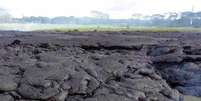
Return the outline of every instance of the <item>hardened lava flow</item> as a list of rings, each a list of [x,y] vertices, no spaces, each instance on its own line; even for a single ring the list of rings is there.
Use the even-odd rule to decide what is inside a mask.
[[[166,32],[160,33],[136,32],[68,32],[64,33],[50,32],[27,32],[5,31],[1,31],[0,44],[0,100],[3,101],[184,101],[184,95],[188,95],[200,97],[201,93],[201,33],[178,33],[180,32],[170,33]]]

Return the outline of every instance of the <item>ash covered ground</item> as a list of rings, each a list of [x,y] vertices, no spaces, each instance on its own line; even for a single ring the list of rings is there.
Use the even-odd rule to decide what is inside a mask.
[[[183,101],[183,95],[188,95],[200,97],[201,95],[201,33],[183,33],[179,32],[171,33],[166,32],[160,33],[136,32],[69,32],[65,33],[51,32],[28,32],[6,31],[0,31],[0,100],[3,101]]]

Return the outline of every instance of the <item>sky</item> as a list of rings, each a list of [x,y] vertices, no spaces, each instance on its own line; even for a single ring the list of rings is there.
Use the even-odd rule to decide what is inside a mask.
[[[194,5],[194,11],[201,11],[201,0],[0,0],[0,7],[8,10],[14,17],[31,16],[45,16],[49,17],[62,16],[75,16],[77,17],[90,16],[90,12],[94,10],[100,11],[106,13],[110,15],[110,18],[122,19],[123,18],[129,18],[135,13],[141,13],[146,15],[157,14],[155,13],[175,12],[190,11]]]

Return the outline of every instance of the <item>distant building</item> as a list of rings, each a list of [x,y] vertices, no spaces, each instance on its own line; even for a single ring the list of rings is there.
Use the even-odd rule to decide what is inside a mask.
[[[132,19],[139,20],[145,19],[144,18],[144,16],[143,15],[139,13],[136,13],[132,15]]]
[[[164,14],[165,18],[166,19],[173,20],[177,20],[181,18],[181,13],[171,12],[166,13]]]
[[[101,19],[109,19],[109,14],[104,13],[99,11],[91,11],[91,16],[92,18]]]
[[[13,21],[12,20],[11,16],[8,12],[7,10],[0,8],[0,23],[5,23]]]
[[[161,20],[165,18],[165,16],[161,14],[155,14],[150,17],[153,19],[160,19]]]

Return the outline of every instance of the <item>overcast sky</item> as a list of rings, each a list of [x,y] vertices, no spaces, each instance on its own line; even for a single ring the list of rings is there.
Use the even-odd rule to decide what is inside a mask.
[[[110,14],[111,18],[130,18],[133,13],[152,14],[156,13],[173,12],[189,11],[192,9],[192,5],[194,5],[195,11],[201,11],[201,0],[0,0],[0,7],[2,7],[10,11],[11,14],[16,17],[29,16],[46,16],[50,17],[61,16],[89,16],[90,12],[90,11],[95,10],[104,12]]]

